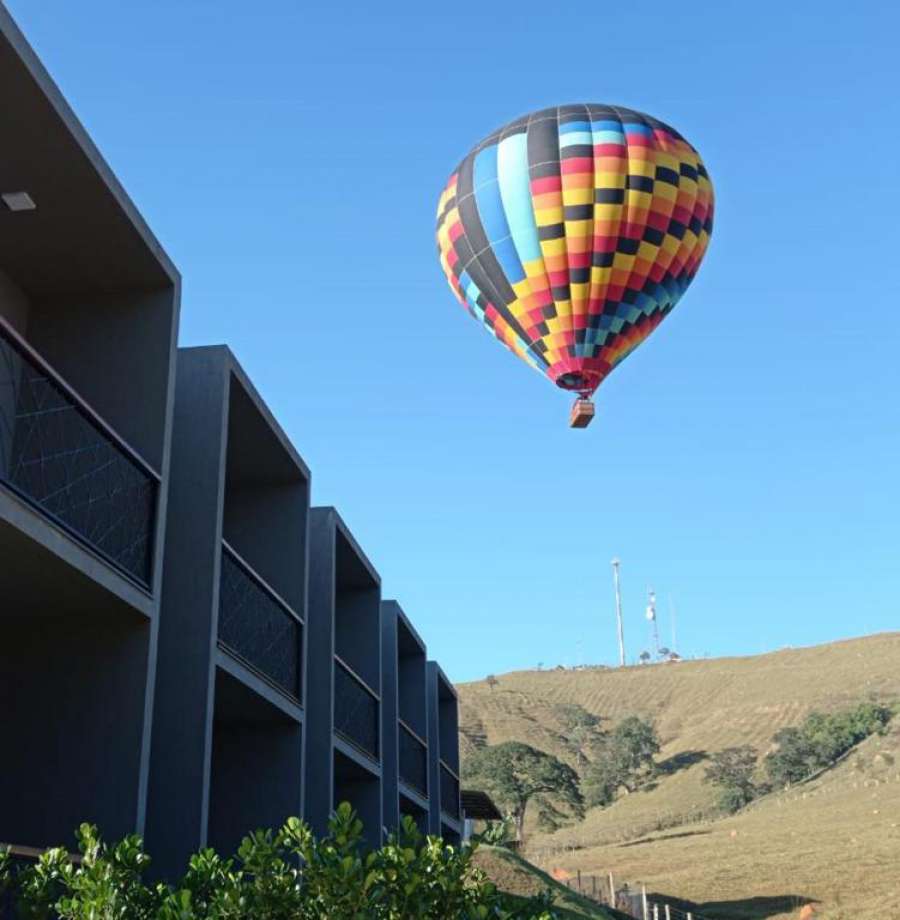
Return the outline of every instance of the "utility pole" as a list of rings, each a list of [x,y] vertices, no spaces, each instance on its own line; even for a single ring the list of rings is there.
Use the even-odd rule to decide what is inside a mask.
[[[673,597],[670,593],[669,600],[671,619],[671,649],[673,652],[677,652],[676,622],[676,610]]]
[[[619,573],[620,561],[616,556],[611,563],[613,568],[617,619],[619,648],[620,656],[620,666],[624,667],[626,663],[625,653],[624,634]]]

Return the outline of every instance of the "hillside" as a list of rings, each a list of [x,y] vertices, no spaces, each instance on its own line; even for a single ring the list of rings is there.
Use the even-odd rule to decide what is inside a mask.
[[[896,723],[889,737],[869,739],[841,765],[806,787],[760,801],[738,817],[715,818],[714,790],[702,783],[703,761],[708,754],[733,745],[752,744],[764,753],[778,728],[800,722],[812,709],[835,710],[868,698],[900,700],[900,634],[887,634],[811,648],[786,650],[756,657],[693,661],[631,668],[511,673],[500,677],[493,690],[483,682],[461,685],[461,741],[464,755],[473,745],[523,739],[578,767],[576,756],[560,728],[557,705],[574,702],[613,724],[631,713],[653,719],[661,736],[663,774],[651,789],[622,797],[608,809],[592,809],[581,824],[545,835],[532,828],[527,855],[545,868],[577,869],[601,874],[612,869],[623,879],[645,881],[660,891],[705,905],[704,913],[713,918],[796,917],[790,910],[805,898],[821,901],[818,917],[884,917],[874,911],[900,888],[900,740]]]
[[[516,854],[506,849],[481,845],[475,856],[476,865],[484,870],[501,891],[524,898],[532,897],[550,889],[555,897],[554,910],[562,920],[612,920],[623,915],[595,904],[574,892]]]

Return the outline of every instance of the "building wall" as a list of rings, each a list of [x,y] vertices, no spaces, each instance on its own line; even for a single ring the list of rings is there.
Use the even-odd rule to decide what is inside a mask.
[[[31,847],[72,846],[75,829],[84,821],[97,824],[106,838],[115,839],[143,829],[139,776],[142,755],[149,627],[147,620],[111,605],[102,613],[94,608],[61,615],[50,606],[40,615],[3,618],[0,648],[0,710],[3,714],[3,755],[0,759],[0,839]]]
[[[0,269],[0,315],[23,337],[27,335],[28,319],[30,305],[24,293],[4,272]]]

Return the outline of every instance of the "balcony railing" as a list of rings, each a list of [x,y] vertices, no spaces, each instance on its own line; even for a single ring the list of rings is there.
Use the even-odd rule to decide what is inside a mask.
[[[419,792],[422,796],[427,797],[428,784],[427,779],[427,744],[400,719],[399,724],[399,774],[402,782]]]
[[[218,641],[223,648],[269,682],[297,701],[301,701],[303,621],[235,551],[223,540],[219,610]]]
[[[460,814],[460,785],[458,776],[441,760],[440,765],[440,775],[441,779],[440,798],[441,812],[455,820],[459,820]]]
[[[73,391],[31,347],[6,324],[0,320],[0,480],[62,528],[145,587],[150,586],[159,476]]]
[[[335,654],[334,685],[334,731],[374,760],[379,760],[379,711],[380,699],[351,668]]]

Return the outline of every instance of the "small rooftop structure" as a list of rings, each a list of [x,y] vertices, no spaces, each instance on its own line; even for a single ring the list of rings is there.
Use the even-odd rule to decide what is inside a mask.
[[[461,807],[465,820],[480,820],[487,821],[502,820],[503,816],[491,798],[486,792],[480,790],[462,789],[461,794]]]

